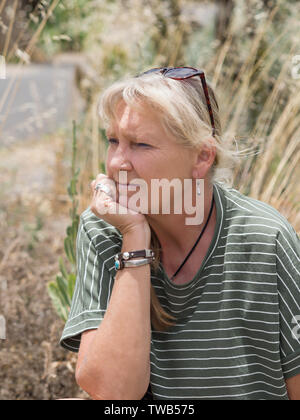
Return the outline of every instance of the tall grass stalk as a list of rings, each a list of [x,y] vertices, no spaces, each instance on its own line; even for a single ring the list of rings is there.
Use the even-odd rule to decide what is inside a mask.
[[[2,0],[0,4],[0,16],[6,4],[6,1],[8,0]]]
[[[76,280],[76,241],[79,222],[78,207],[77,190],[78,178],[80,170],[77,167],[77,146],[76,125],[73,121],[72,163],[71,168],[71,178],[70,183],[67,189],[71,202],[70,217],[71,223],[67,228],[64,242],[65,258],[69,261],[70,269],[67,268],[63,259],[61,257],[59,260],[60,273],[56,277],[55,281],[51,281],[48,285],[48,292],[54,307],[61,319],[65,322],[67,319],[70,308]]]
[[[9,23],[8,31],[7,32],[3,50],[3,56],[6,57],[10,41],[14,24],[16,13],[18,5],[18,0],[14,0],[13,9],[13,14],[12,18]]]
[[[61,0],[53,0],[53,1],[47,10],[45,15],[39,25],[37,29],[26,48],[26,53],[30,56],[32,53],[33,49],[38,41],[41,34],[47,23],[47,22],[55,9],[58,5],[60,1]]]

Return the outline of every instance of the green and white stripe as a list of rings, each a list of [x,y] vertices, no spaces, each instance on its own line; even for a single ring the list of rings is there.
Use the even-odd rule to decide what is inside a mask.
[[[151,383],[154,399],[288,399],[284,380],[300,373],[300,331],[296,323],[300,324],[300,241],[295,231],[282,215],[269,205],[247,197],[233,189],[226,189],[215,183],[214,196],[217,208],[217,223],[213,240],[206,257],[194,279],[183,285],[176,285],[170,282],[161,264],[158,273],[152,272],[151,280],[162,306],[178,319],[176,325],[165,332],[152,331],[151,354]],[[121,250],[122,237],[114,227],[99,219],[88,209],[82,214],[77,241],[78,275],[70,314],[60,343],[69,350],[78,351],[81,333],[86,330],[98,328],[108,306],[116,272],[114,266],[114,255]]]

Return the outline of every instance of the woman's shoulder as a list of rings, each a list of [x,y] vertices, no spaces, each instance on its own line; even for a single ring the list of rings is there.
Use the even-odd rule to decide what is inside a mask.
[[[79,233],[83,231],[95,245],[105,242],[108,244],[110,241],[118,244],[122,242],[122,236],[120,232],[116,228],[97,216],[92,212],[90,207],[82,212],[80,216]]]
[[[284,215],[279,212],[276,208],[269,204],[262,201],[246,195],[233,188],[223,188],[223,192],[226,209],[226,219],[229,225],[244,224],[245,226],[249,226],[260,231],[265,231],[269,233],[273,233],[277,235],[281,233],[294,236],[297,235],[293,227]]]

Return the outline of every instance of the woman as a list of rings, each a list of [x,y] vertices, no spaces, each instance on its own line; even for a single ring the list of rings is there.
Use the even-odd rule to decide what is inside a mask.
[[[95,399],[142,399],[150,382],[153,399],[300,399],[300,336],[298,327],[300,311],[300,239],[284,217],[269,205],[244,196],[226,184],[237,156],[223,143],[218,106],[213,90],[206,84],[204,72],[185,67],[153,69],[137,77],[116,83],[103,93],[100,104],[100,115],[107,128],[109,143],[106,165],[106,175],[101,174],[91,183],[94,191],[91,206],[82,214],[77,243],[78,275],[69,318],[60,343],[67,349],[79,352],[76,373],[77,383]],[[169,195],[171,204],[166,213],[163,207],[163,197],[153,197],[154,183],[162,181],[174,182]],[[187,195],[192,200],[178,212],[175,208]],[[142,186],[138,205],[136,184]],[[191,219],[191,210],[195,210],[199,217]]]

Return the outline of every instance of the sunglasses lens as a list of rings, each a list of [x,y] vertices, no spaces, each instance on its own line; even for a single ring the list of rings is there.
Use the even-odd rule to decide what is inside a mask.
[[[144,75],[152,73],[160,73],[164,70],[163,66],[162,68],[154,68],[147,71],[141,74],[142,75]]]
[[[197,70],[192,68],[184,67],[180,68],[169,69],[165,74],[167,77],[174,78],[184,79],[190,77],[194,74],[197,73]]]

